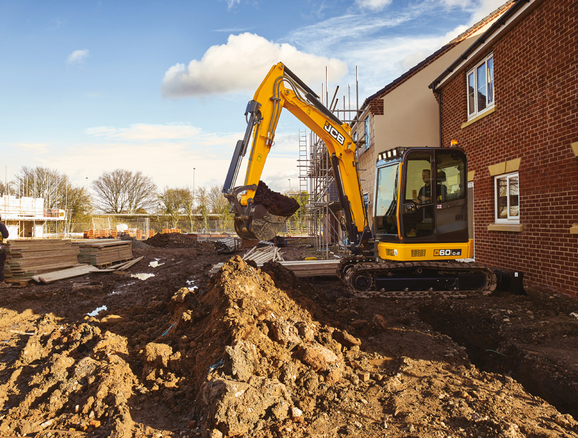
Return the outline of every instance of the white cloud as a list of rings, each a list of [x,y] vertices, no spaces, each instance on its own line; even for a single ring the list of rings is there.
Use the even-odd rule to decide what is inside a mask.
[[[475,1],[472,10],[472,17],[469,23],[469,27],[470,26],[476,23],[504,4],[506,0],[480,0],[476,2]]]
[[[192,60],[188,66],[177,64],[171,67],[165,74],[162,84],[163,96],[175,98],[189,96],[199,97],[215,94],[223,94],[256,89],[271,67],[279,62],[284,62],[287,66],[307,83],[316,82],[323,80],[327,66],[333,75],[341,78],[347,71],[346,64],[338,59],[309,54],[298,50],[290,44],[279,44],[271,42],[260,36],[249,33],[229,36],[227,43],[223,45],[210,47],[200,61]]]
[[[381,11],[392,3],[392,0],[356,0],[356,4],[361,8],[364,9],[368,9],[374,11]]]
[[[227,0],[228,8],[230,9],[234,6],[238,4],[240,4],[240,0]]]
[[[26,151],[33,153],[34,155],[39,154],[44,154],[48,152],[48,147],[52,144],[48,143],[17,143],[15,146],[20,149]]]
[[[367,12],[336,17],[308,26],[296,29],[287,36],[287,41],[304,51],[311,53],[323,53],[330,57],[335,54],[347,61],[350,73],[357,65],[359,73],[359,88],[360,102],[407,71],[503,4],[506,0],[424,0],[399,9],[389,9],[387,14],[383,13]],[[421,24],[439,20],[451,13],[458,13],[464,17],[463,24],[448,31],[439,32],[444,27],[436,22],[425,27]],[[352,73],[341,80],[347,81],[350,85],[355,83],[355,78]],[[367,7],[373,1],[378,5],[380,0],[360,0],[366,2]],[[336,80],[330,77],[335,85]]]
[[[116,138],[124,140],[153,141],[151,140],[182,140],[194,138],[200,134],[200,129],[186,124],[170,124],[166,125],[154,124],[134,124],[127,128],[119,128],[103,126],[87,128],[84,133],[98,137],[103,137]]]
[[[79,64],[83,63],[85,59],[89,56],[89,51],[88,49],[84,49],[82,50],[76,50],[71,53],[68,57],[67,60],[67,64],[72,65]]]
[[[81,145],[77,144],[60,154],[43,158],[37,157],[39,166],[48,166],[68,175],[75,184],[87,186],[104,173],[120,168],[135,172],[140,171],[152,178],[159,188],[193,187],[193,167],[195,171],[195,187],[210,187],[223,185],[237,139],[242,137],[241,133],[225,135],[209,134],[192,140],[175,142],[170,140],[153,140],[145,142],[125,140],[111,142],[106,140],[99,142]],[[274,191],[286,191],[289,177],[292,181],[292,186],[297,187],[297,162],[298,150],[294,143],[294,156],[285,148],[274,147],[267,160],[262,178]],[[243,184],[248,155],[246,156],[241,167],[237,185]]]

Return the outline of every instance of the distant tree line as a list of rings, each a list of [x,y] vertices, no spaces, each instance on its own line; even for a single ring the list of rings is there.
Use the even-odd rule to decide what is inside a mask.
[[[200,187],[194,191],[189,188],[166,188],[160,193],[152,179],[141,172],[118,169],[111,172],[105,172],[89,185],[95,195],[91,197],[88,187],[74,186],[67,176],[55,170],[42,167],[31,168],[23,166],[12,182],[0,182],[0,196],[9,195],[19,197],[28,197],[43,198],[45,208],[63,209],[70,212],[71,222],[89,222],[89,216],[98,212],[113,214],[136,214],[141,213],[168,215],[174,228],[180,220],[186,219],[190,221],[192,227],[193,217],[199,214],[206,228],[209,214],[228,215],[229,205],[218,186],[210,188]]]
[[[136,172],[120,169],[104,173],[89,185],[95,195],[91,196],[87,187],[73,185],[67,176],[55,170],[42,167],[31,168],[23,166],[13,181],[6,183],[0,181],[0,195],[43,198],[45,208],[62,209],[68,211],[71,223],[89,223],[93,214],[103,213],[112,214],[159,214],[166,215],[172,228],[178,228],[178,223],[186,220],[191,231],[195,222],[201,228],[209,228],[209,215],[217,215],[227,222],[229,229],[233,227],[229,203],[223,195],[220,186],[206,187],[198,187],[194,192],[189,188],[175,188],[165,187],[161,192],[150,177],[143,175],[141,171]],[[303,192],[292,196],[303,206],[307,201],[307,193]],[[304,220],[305,209],[299,209],[292,219],[300,222]]]

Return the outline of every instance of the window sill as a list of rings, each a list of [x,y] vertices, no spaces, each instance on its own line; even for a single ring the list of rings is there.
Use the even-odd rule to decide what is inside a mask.
[[[573,224],[573,225],[570,229],[570,234],[574,234],[578,235],[578,224]]]
[[[493,223],[488,225],[487,229],[490,231],[511,232],[522,232],[522,224],[509,224]]]
[[[490,109],[481,114],[466,122],[465,122],[461,125],[461,129],[463,129],[470,125],[487,116],[495,112],[496,108],[496,107],[495,103],[494,106]]]

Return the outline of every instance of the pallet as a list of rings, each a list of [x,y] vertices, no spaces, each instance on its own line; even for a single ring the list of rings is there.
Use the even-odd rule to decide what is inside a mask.
[[[99,269],[103,269],[112,268],[119,265],[121,266],[125,264],[132,259],[122,259],[120,260],[116,260],[113,262],[104,263],[93,265],[95,266]]]
[[[7,283],[11,284],[13,287],[17,287],[19,288],[28,286],[30,282],[30,279],[5,279],[4,281]]]

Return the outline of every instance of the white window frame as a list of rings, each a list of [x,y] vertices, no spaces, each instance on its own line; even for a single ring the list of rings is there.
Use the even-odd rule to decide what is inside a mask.
[[[468,71],[466,75],[467,108],[468,120],[470,120],[486,112],[495,106],[494,67],[493,53],[490,54]],[[481,109],[478,108],[480,104],[478,90],[484,87],[487,99],[485,107]],[[485,71],[485,83],[479,85],[478,69],[484,69],[479,71]],[[474,91],[472,96],[469,88],[470,82],[470,78],[472,79]],[[469,107],[473,106],[473,110]]]
[[[519,174],[517,171],[511,173],[498,175],[494,177],[494,186],[495,224],[520,224],[520,209]],[[499,208],[498,204],[499,194],[499,181],[506,179],[506,198],[507,202],[506,206],[507,218],[501,218],[499,214]],[[515,177],[517,180],[517,190],[518,188],[517,197],[517,215],[512,214],[510,202],[511,202],[510,189],[511,191],[511,182]]]
[[[370,128],[369,117],[368,115],[365,119],[364,123],[365,135],[365,150],[367,150],[370,146]]]

